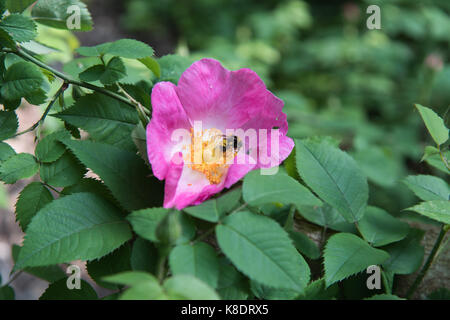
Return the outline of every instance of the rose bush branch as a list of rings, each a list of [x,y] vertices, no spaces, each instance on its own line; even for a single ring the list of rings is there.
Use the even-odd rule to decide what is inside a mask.
[[[426,275],[430,267],[435,259],[447,232],[450,227],[449,225],[442,225],[440,232],[430,253],[424,265],[418,274],[418,275],[414,282],[411,286],[407,293],[406,298],[410,299]]]
[[[21,132],[15,134],[13,137],[16,137],[29,132],[33,131],[37,128],[44,122],[46,117],[50,111],[54,104],[64,92],[68,87],[68,84],[65,80],[62,85],[56,93],[46,108],[43,114],[39,120],[29,128]]]
[[[136,108],[136,105],[126,98],[116,93],[106,89],[86,82],[80,81],[73,79],[65,74],[49,66],[43,62],[24,51],[19,48],[15,50],[7,48],[2,48],[1,52],[14,54],[52,73],[59,78],[70,84],[75,85],[101,93]]]

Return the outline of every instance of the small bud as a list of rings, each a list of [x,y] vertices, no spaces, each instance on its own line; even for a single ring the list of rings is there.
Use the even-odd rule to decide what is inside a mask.
[[[182,232],[182,228],[181,224],[179,220],[179,213],[171,211],[167,214],[159,224],[156,230],[156,235],[160,242],[164,244],[175,244],[176,240],[181,236]]]

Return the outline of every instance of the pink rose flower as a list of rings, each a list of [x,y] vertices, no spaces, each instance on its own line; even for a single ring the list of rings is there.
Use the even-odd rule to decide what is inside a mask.
[[[199,204],[225,188],[229,188],[253,169],[276,167],[289,155],[294,146],[293,140],[286,136],[288,128],[286,116],[282,111],[284,102],[271,93],[256,73],[249,69],[229,71],[214,59],[203,59],[192,64],[181,76],[177,86],[170,82],[159,82],[154,86],[151,97],[153,110],[151,120],[147,127],[147,144],[148,156],[154,175],[159,179],[165,181],[164,207],[182,209],[187,206]]]

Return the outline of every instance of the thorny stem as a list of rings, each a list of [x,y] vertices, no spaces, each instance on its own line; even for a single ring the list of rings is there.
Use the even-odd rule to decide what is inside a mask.
[[[241,210],[247,206],[249,204],[245,203],[243,204],[231,212],[230,215]]]
[[[127,104],[134,107],[136,106],[126,98],[116,93],[101,87],[96,86],[91,84],[73,79],[61,72],[51,67],[27,53],[19,48],[15,50],[7,48],[4,48],[0,51],[7,53],[11,53],[16,55],[24,59],[37,65],[42,68],[47,70],[51,72],[56,76],[68,83],[96,91]]]
[[[40,119],[34,124],[29,128],[21,132],[17,133],[13,136],[13,138],[32,131],[36,129],[38,126],[44,122],[47,116],[51,109],[54,104],[68,87],[68,83],[64,82],[60,88],[56,93],[48,105]]]
[[[424,265],[420,271],[417,277],[407,293],[406,298],[409,299],[412,297],[415,291],[418,287],[424,278],[426,274],[434,260],[442,242],[445,237],[446,232],[448,231],[449,227],[448,225],[442,225],[440,232],[432,249]]]
[[[46,183],[44,183],[44,185],[56,192],[58,194],[62,193],[50,185]]]
[[[117,86],[122,93],[136,106],[139,116],[145,127],[148,122],[149,122],[149,118],[148,115],[150,114],[148,110],[139,102],[136,100],[130,95],[118,84],[117,85]]]

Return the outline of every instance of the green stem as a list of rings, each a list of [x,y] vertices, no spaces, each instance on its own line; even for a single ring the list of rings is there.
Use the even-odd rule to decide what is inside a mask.
[[[415,291],[418,287],[424,278],[431,265],[432,264],[442,242],[448,229],[448,227],[444,225],[442,225],[440,232],[432,249],[425,263],[414,282],[408,291],[406,297],[408,299],[410,299],[413,295]]]
[[[21,132],[15,134],[13,137],[16,137],[34,130],[45,121],[45,119],[50,111],[55,102],[59,99],[60,95],[68,88],[68,83],[64,82],[60,88],[56,93],[46,108],[43,114],[39,120],[29,128]]]
[[[158,253],[159,255],[157,263],[157,270],[156,272],[158,280],[161,284],[163,282],[166,272],[166,267],[165,269],[166,261],[166,260],[171,248],[172,247],[164,245],[160,247],[159,246]]]
[[[56,192],[58,194],[62,193],[50,185],[46,183],[44,183],[44,185]]]
[[[243,204],[234,210],[228,215],[230,215],[243,209],[249,204],[245,203]]]
[[[384,270],[381,271],[382,282],[383,280],[383,285],[385,289],[385,293],[388,294],[392,294],[390,286]]]
[[[294,225],[294,217],[296,208],[295,205],[292,204],[290,207],[289,213],[284,226],[284,230],[288,231],[293,231]]]
[[[134,104],[124,97],[116,93],[101,87],[96,86],[91,84],[73,79],[61,72],[51,67],[27,53],[17,48],[17,50],[13,50],[8,48],[3,48],[2,51],[7,53],[11,53],[16,55],[24,59],[37,65],[42,68],[47,70],[51,72],[56,76],[68,83],[96,91],[127,104],[134,107],[136,106]]]
[[[450,167],[446,158],[442,152],[442,150],[441,150],[439,145],[438,144],[438,148],[440,156],[440,157],[446,168],[450,171]]]
[[[139,116],[144,126],[144,127],[148,124],[150,120],[147,114],[149,114],[148,110],[141,105],[143,104],[140,103],[127,93],[125,89],[124,89],[117,82],[117,86],[122,93],[134,104],[137,110]]]

